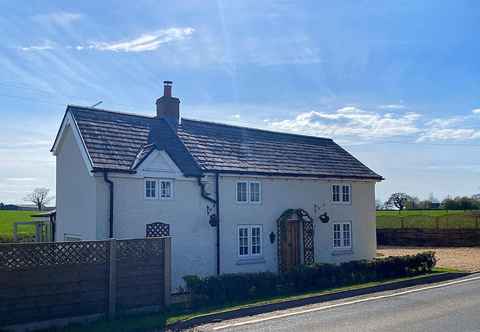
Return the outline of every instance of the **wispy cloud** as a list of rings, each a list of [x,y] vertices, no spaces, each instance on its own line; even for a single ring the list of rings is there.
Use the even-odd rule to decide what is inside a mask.
[[[158,50],[162,45],[187,39],[194,33],[195,29],[191,27],[185,27],[183,28],[171,28],[159,30],[152,32],[143,34],[136,38],[128,40],[108,42],[102,41],[95,41],[74,46],[70,45],[60,45],[52,41],[48,40],[41,44],[17,47],[19,50],[26,51],[43,51],[57,49],[62,49],[82,51],[87,50],[107,51],[116,52],[144,52]]]
[[[349,106],[337,110],[333,112],[324,112],[312,111],[299,114],[295,119],[272,122],[268,125],[273,129],[300,133],[306,133],[311,135],[341,138],[350,138],[373,139],[412,135],[420,132],[420,128],[418,128],[416,122],[420,117],[419,113],[409,112],[401,115],[389,113],[383,113],[363,110],[356,107]]]
[[[42,23],[54,24],[58,25],[65,26],[78,21],[82,19],[83,15],[79,13],[75,13],[63,11],[55,12],[45,14],[41,14],[33,16],[33,20]]]
[[[452,141],[450,140],[459,141],[472,140],[476,139],[480,139],[480,131],[473,129],[466,129],[458,128],[460,129],[448,128],[431,128],[422,135],[417,139],[418,142],[431,141]]]
[[[92,42],[85,48],[103,51],[124,52],[138,52],[153,51],[159,48],[163,44],[186,39],[194,33],[194,28],[190,27],[183,28],[170,28],[144,34],[139,37],[130,40],[110,42]],[[83,50],[86,46],[77,46],[77,50]]]
[[[473,109],[472,112],[474,114],[480,114],[480,108],[476,108],[478,109]]]
[[[477,122],[474,116],[467,115],[463,116],[459,116],[434,119],[426,123],[422,134],[417,139],[418,142],[433,141],[464,141],[480,139],[480,130],[473,128]]]
[[[40,44],[36,45],[34,45],[18,47],[19,50],[27,52],[34,51],[40,51],[51,50],[55,48],[55,44],[53,42],[49,41],[46,41]]]
[[[401,104],[388,104],[384,105],[380,105],[379,108],[382,109],[387,109],[394,110],[405,109],[406,107],[405,105]]]
[[[349,143],[361,143],[373,141],[380,141],[391,138],[401,138],[413,142],[446,142],[451,141],[455,142],[480,140],[480,120],[476,116],[469,114],[451,117],[428,119],[415,112],[407,112],[399,110],[395,113],[364,110],[357,107],[347,106],[332,112],[325,112],[313,111],[300,113],[293,119],[287,119],[278,121],[270,120],[265,121],[266,126],[275,130],[307,134],[317,136],[323,136],[335,138],[340,142]]]

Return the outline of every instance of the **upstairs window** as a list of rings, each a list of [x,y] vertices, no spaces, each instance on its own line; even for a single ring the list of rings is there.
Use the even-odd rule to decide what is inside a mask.
[[[346,185],[343,185],[342,188],[342,201],[345,202],[350,202],[350,186]]]
[[[247,187],[248,183],[246,182],[238,182],[237,185],[237,202],[247,202],[248,195],[247,192]]]
[[[145,181],[145,198],[148,199],[156,199],[157,197],[157,180],[147,179]]]
[[[256,181],[239,181],[236,185],[236,201],[239,203],[257,203],[257,204],[261,202],[261,183]]]
[[[159,199],[164,200],[172,199],[174,195],[174,191],[173,180],[163,179],[145,179],[144,186],[144,193],[145,199],[150,200],[155,200]]]
[[[340,202],[340,186],[338,185],[333,185],[332,188],[332,201],[335,202]]]
[[[261,202],[260,201],[260,183],[258,182],[250,182],[250,202],[257,203]]]
[[[171,199],[172,197],[172,181],[168,180],[161,180],[159,181],[160,185],[160,198],[163,199]]]
[[[337,203],[344,203],[346,204],[351,202],[351,186],[349,185],[343,185],[336,184],[332,185],[332,202]]]

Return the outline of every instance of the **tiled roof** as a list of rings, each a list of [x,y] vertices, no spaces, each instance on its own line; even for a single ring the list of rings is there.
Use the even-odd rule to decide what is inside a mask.
[[[105,169],[121,171],[132,171],[155,148],[166,151],[185,175],[191,176],[200,175],[202,171],[215,171],[237,173],[268,174],[299,176],[381,179],[379,175],[371,170],[330,139],[288,134],[187,119],[183,119],[176,133],[165,121],[151,117],[73,106],[67,108],[73,115],[92,161],[95,170]]]

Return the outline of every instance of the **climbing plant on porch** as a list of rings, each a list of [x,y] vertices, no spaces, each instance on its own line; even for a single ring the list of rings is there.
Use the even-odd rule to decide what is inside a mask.
[[[313,219],[308,213],[308,212],[302,209],[288,209],[281,214],[277,221],[277,255],[279,272],[286,272],[285,258],[281,256],[284,249],[283,246],[286,245],[284,240],[287,236],[287,223],[293,216],[297,216],[297,222],[302,222],[303,244],[303,264],[310,265],[314,263],[314,232]]]

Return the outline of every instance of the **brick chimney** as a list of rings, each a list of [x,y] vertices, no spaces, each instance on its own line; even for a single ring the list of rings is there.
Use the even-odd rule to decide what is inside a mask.
[[[165,119],[175,130],[179,123],[180,114],[179,113],[179,107],[180,101],[178,98],[172,97],[172,81],[164,81],[164,95],[157,99],[156,103],[157,115],[156,117],[160,119]]]

